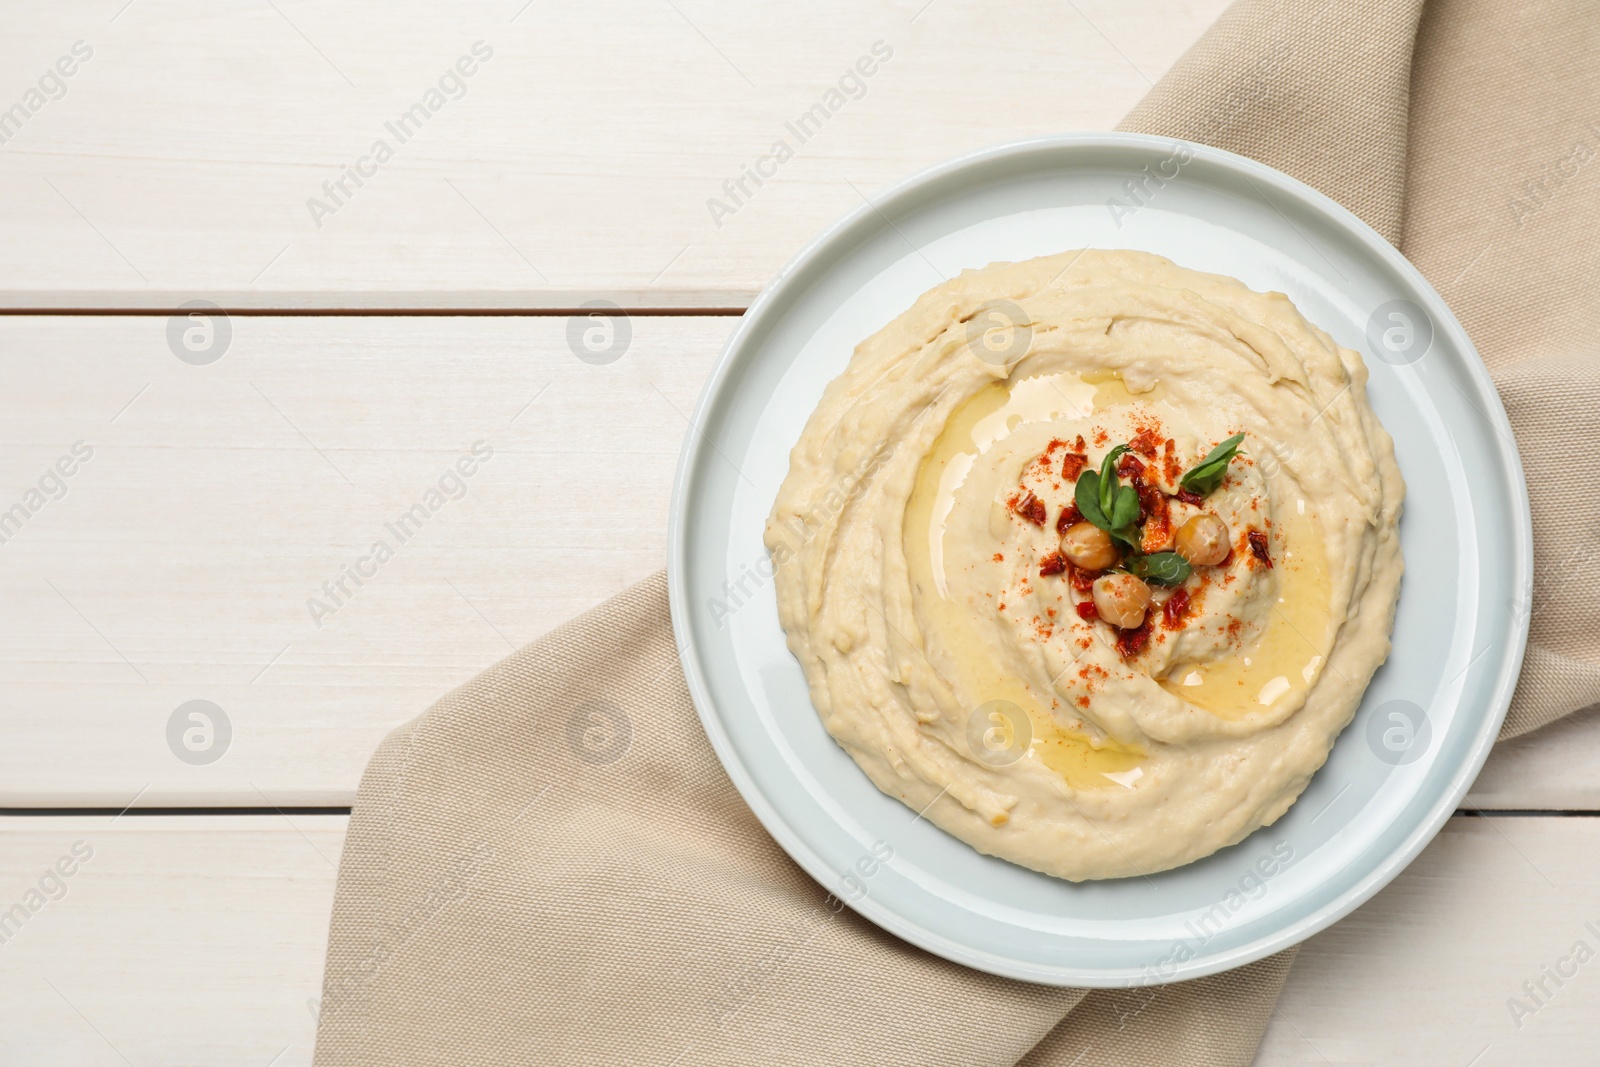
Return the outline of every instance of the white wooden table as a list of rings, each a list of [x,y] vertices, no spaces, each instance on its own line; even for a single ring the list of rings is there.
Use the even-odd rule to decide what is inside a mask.
[[[679,0],[419,4],[109,0],[39,8],[7,19],[0,124],[0,492],[0,1064],[309,1064],[326,927],[347,810],[367,756],[385,732],[508,651],[663,565],[671,467],[698,389],[736,316],[775,270],[816,231],[890,182],[957,152],[1037,133],[1111,126],[1218,14],[1222,0],[1023,2],[998,11],[966,0],[830,0],[797,8]],[[1457,817],[1414,866],[1366,907],[1303,948],[1258,1063],[1564,1064],[1589,1061],[1600,1026],[1600,963],[1556,983],[1544,976],[1581,940],[1600,949],[1600,717],[1582,716],[1498,750],[1467,803],[1494,814]],[[614,360],[581,359],[569,339],[574,309],[594,299],[626,308],[632,339]],[[191,323],[170,310],[199,299],[232,313]],[[401,540],[388,527],[420,502],[428,518]],[[471,478],[446,476],[477,448]],[[626,502],[626,526],[597,502]]]

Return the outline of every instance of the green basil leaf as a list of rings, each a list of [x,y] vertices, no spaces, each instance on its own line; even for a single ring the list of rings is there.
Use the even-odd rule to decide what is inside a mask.
[[[1176,552],[1168,551],[1144,556],[1137,556],[1128,561],[1126,569],[1147,582],[1165,586],[1176,586],[1185,581],[1192,572],[1192,567],[1186,559]]]
[[[1110,532],[1111,526],[1099,504],[1099,475],[1093,471],[1085,471],[1078,480],[1075,487],[1075,502],[1084,520],[1103,530]]]
[[[1214,491],[1224,480],[1229,466],[1244,438],[1243,433],[1233,435],[1216,446],[1193,468],[1184,474],[1180,482],[1180,488],[1204,496]]]
[[[1125,444],[1116,446],[1104,457],[1099,471],[1085,471],[1074,486],[1074,500],[1084,520],[1105,531],[1131,551],[1137,552],[1139,544],[1137,525],[1139,514],[1139,501],[1137,492],[1133,487],[1120,485],[1115,468],[1116,462],[1128,449]]]
[[[1139,517],[1139,498],[1136,490],[1129,486],[1119,486],[1115,491],[1112,508],[1108,517],[1114,531],[1129,531],[1136,525]]]
[[[1112,513],[1114,504],[1113,497],[1119,481],[1115,470],[1115,462],[1128,449],[1124,443],[1115,447],[1104,457],[1099,475],[1099,504],[1101,512],[1109,518]]]

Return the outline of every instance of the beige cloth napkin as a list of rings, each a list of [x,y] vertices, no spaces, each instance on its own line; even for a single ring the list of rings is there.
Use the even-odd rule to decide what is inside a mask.
[[[322,1067],[449,1064],[676,1064],[1247,1065],[1293,959],[1290,951],[1224,975],[1150,990],[1088,992],[1029,985],[954,966],[891,937],[834,902],[772,842],[732,788],[705,739],[683,685],[659,574],[504,660],[391,735],[370,762],[351,819],[333,913],[316,1056]],[[1600,308],[1593,299],[1600,128],[1595,126],[1597,25],[1579,1],[1511,6],[1494,0],[1430,0],[1418,26],[1421,1],[1240,0],[1128,118],[1125,128],[1191,138],[1255,156],[1324,189],[1399,243],[1457,309],[1497,377],[1517,431],[1532,487],[1541,570],[1527,667],[1506,733],[1523,732],[1600,698],[1600,601],[1588,507],[1562,512],[1579,485],[1600,483],[1594,450],[1561,446],[1571,433],[1594,436],[1600,381],[1587,350]]]

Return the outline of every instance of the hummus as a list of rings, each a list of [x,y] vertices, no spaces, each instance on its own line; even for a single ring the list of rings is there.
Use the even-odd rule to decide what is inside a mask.
[[[781,620],[825,727],[880,789],[980,851],[1071,881],[1149,874],[1201,858],[1277,820],[1298,797],[1354,714],[1372,674],[1386,657],[1402,567],[1397,528],[1404,490],[1390,439],[1368,405],[1364,363],[1299,314],[1288,298],[1133,251],[1081,251],[970,271],[935,288],[857,348],[845,372],[829,385],[796,446],[766,529]]]

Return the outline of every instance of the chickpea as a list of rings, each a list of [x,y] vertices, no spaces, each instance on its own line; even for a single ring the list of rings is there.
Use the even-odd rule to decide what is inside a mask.
[[[1103,570],[1115,565],[1120,557],[1109,533],[1088,522],[1079,522],[1069,527],[1061,536],[1061,549],[1072,564],[1084,570]]]
[[[1189,519],[1175,533],[1175,550],[1191,564],[1197,566],[1207,566],[1221,563],[1227,556],[1230,550],[1230,532],[1226,524],[1214,515],[1202,514]]]
[[[1146,583],[1134,575],[1122,571],[1101,576],[1094,581],[1092,588],[1093,600],[1097,611],[1102,619],[1122,629],[1135,629],[1143,622],[1151,597],[1150,590]]]

